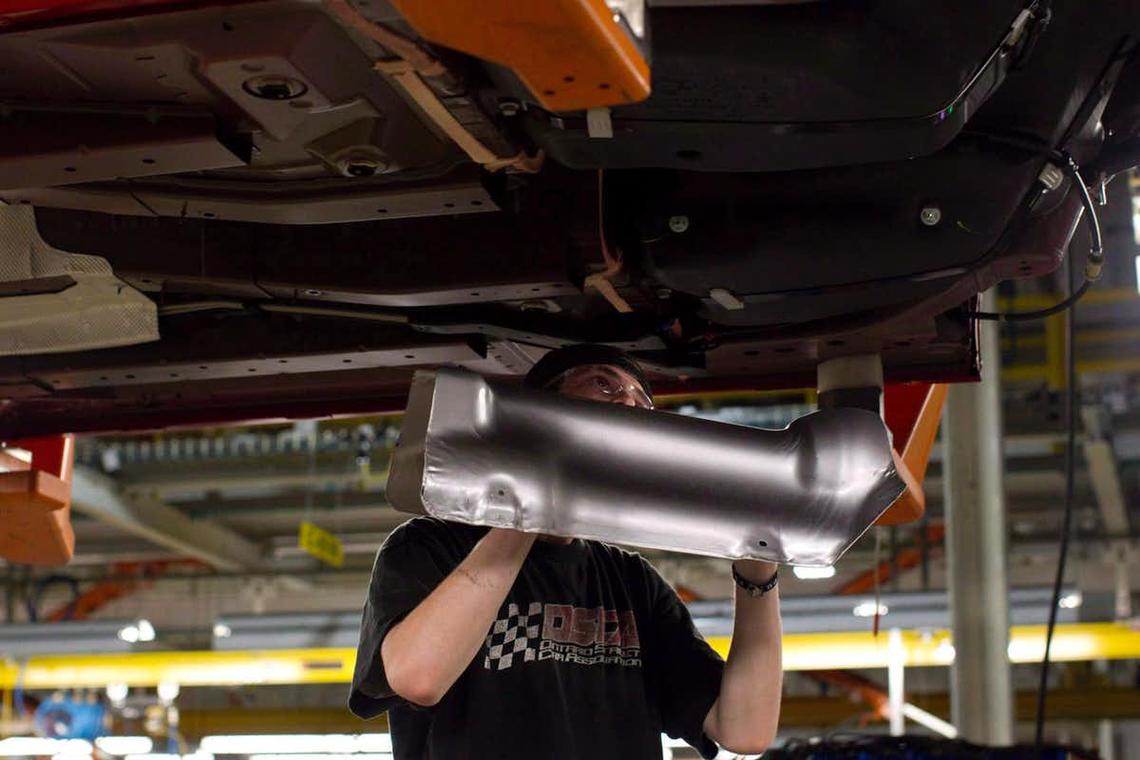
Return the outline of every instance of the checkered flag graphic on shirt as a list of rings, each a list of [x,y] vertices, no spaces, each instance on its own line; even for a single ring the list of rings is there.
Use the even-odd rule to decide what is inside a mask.
[[[525,613],[520,612],[518,605],[514,603],[509,603],[507,617],[495,621],[486,640],[486,651],[483,668],[491,670],[506,670],[518,659],[524,662],[530,662],[537,659],[538,647],[543,616],[543,605],[539,602],[532,602]]]

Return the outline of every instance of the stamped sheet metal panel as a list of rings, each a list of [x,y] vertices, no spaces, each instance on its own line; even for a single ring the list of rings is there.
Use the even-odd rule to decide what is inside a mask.
[[[905,489],[895,469],[886,428],[877,414],[857,409],[823,410],[796,420],[784,430],[764,430],[629,407],[585,401],[486,380],[468,371],[448,369],[417,373],[390,476],[387,496],[397,509],[458,522],[727,558],[753,558],[806,566],[831,565]]]

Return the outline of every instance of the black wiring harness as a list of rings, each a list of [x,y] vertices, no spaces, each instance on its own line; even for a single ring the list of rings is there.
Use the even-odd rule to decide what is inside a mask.
[[[1043,309],[1024,312],[968,312],[969,316],[977,319],[996,321],[1031,321],[1045,318],[1069,309],[1084,296],[1093,283],[1099,279],[1103,271],[1104,258],[1103,243],[1099,221],[1094,204],[1076,163],[1068,152],[1055,152],[1051,157],[1070,178],[1077,189],[1086,214],[1085,221],[1089,231],[1091,243],[1085,266],[1084,280],[1080,286],[1071,292],[1067,298],[1052,306]]]

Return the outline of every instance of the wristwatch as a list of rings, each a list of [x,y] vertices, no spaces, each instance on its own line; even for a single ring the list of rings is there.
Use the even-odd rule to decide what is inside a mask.
[[[773,573],[769,580],[761,584],[756,584],[740,575],[734,564],[732,567],[732,574],[735,584],[753,597],[761,597],[772,591],[776,586],[778,582],[778,570]]]

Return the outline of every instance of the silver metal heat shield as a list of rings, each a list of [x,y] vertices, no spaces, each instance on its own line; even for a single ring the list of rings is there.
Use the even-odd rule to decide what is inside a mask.
[[[453,521],[727,558],[752,558],[806,566],[832,565],[905,489],[894,467],[887,430],[878,415],[859,409],[828,409],[801,417],[784,430],[764,430],[617,405],[577,400],[549,392],[490,382],[468,371],[446,369],[416,374],[389,477],[388,498],[397,509]]]

